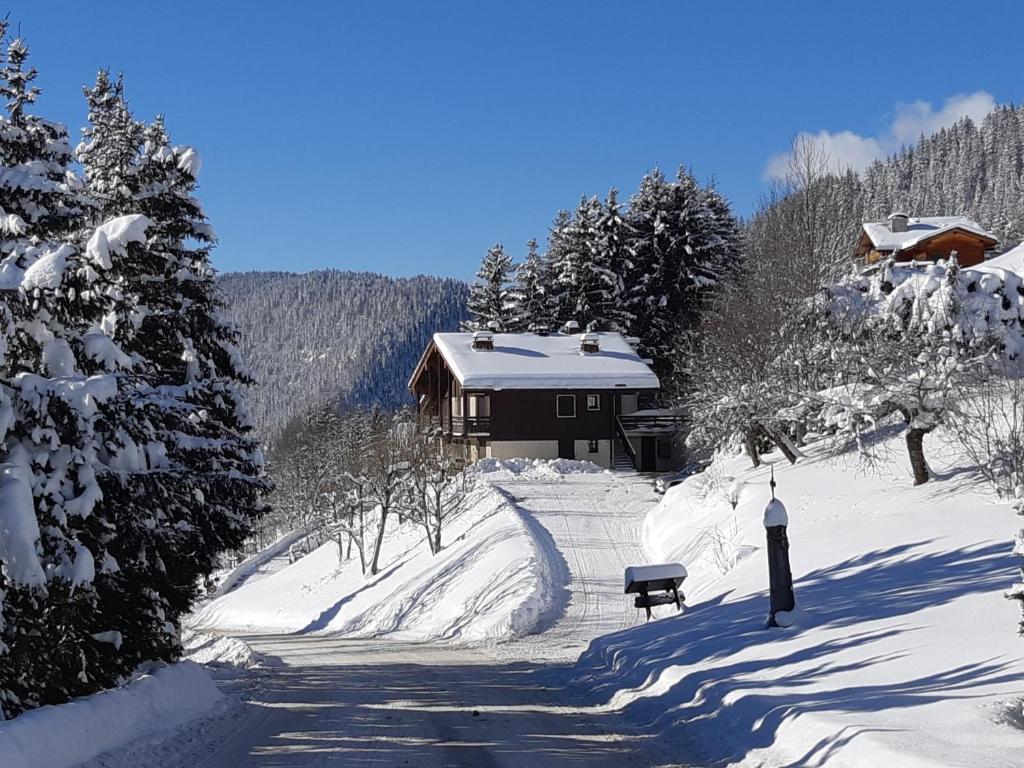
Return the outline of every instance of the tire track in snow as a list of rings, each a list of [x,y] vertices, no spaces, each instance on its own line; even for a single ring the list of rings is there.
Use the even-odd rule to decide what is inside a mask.
[[[659,501],[648,479],[633,473],[611,473],[567,475],[555,479],[528,474],[488,478],[514,500],[523,513],[530,516],[548,531],[570,571],[570,598],[561,617],[542,632],[496,648],[496,653],[505,658],[562,660],[575,659],[594,638],[634,625],[642,617],[622,591],[622,574],[627,565],[648,562],[640,547],[640,529],[644,515]]]

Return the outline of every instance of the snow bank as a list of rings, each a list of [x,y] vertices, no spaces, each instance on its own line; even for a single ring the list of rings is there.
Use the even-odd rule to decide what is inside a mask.
[[[476,462],[471,466],[471,471],[481,474],[500,472],[515,476],[526,474],[553,477],[571,474],[588,473],[598,473],[608,471],[590,461],[582,460],[558,459],[536,459],[518,458],[504,459],[486,458]]]
[[[165,732],[208,713],[223,698],[211,678],[199,665],[189,662],[161,667],[117,689],[105,691],[56,706],[48,706],[30,711],[9,722],[0,722],[0,765],[4,768],[71,768],[103,752],[143,738]]]
[[[216,590],[212,593],[211,598],[216,599],[231,591],[244,582],[250,579],[274,559],[288,552],[289,548],[305,535],[304,529],[297,529],[286,534],[269,546],[251,556],[241,563],[224,578],[217,586]]]
[[[408,524],[400,527],[393,516],[393,528],[382,553],[381,570],[376,576],[362,577],[357,559],[342,561],[335,543],[330,542],[294,563],[259,580],[244,583],[201,608],[191,621],[198,630],[322,633],[355,636],[387,636],[416,641],[441,640],[464,642],[500,641],[530,633],[556,611],[557,571],[528,519],[511,500],[487,482],[474,478],[466,510],[449,524],[444,533],[444,548],[437,556],[431,556],[419,527]]]
[[[768,466],[753,470],[744,456],[719,456],[707,470],[670,490],[644,523],[643,544],[652,561],[679,561],[687,567],[687,607],[682,616],[661,608],[663,619],[597,639],[573,669],[574,682],[592,693],[597,710],[617,710],[653,731],[685,733],[701,762],[732,765],[925,766],[976,765],[997,768],[1019,765],[1024,733],[1007,725],[1024,688],[1024,668],[1015,607],[1001,595],[1014,580],[1017,564],[1009,552],[1016,519],[1010,506],[992,503],[987,488],[938,433],[929,437],[930,462],[940,478],[916,488],[910,484],[902,435],[890,433],[875,447],[887,460],[871,472],[860,471],[854,457],[825,458],[822,446],[811,446],[807,459],[791,467],[775,455],[778,498],[786,502],[797,607],[793,628],[765,630],[768,606],[763,513],[770,497]]]
[[[184,656],[189,662],[216,667],[230,667],[249,669],[264,666],[264,659],[245,642],[238,638],[227,636],[216,636],[185,629],[183,635]]]

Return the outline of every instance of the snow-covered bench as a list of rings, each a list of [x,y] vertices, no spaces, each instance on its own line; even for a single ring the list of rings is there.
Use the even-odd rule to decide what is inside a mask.
[[[651,608],[657,605],[675,604],[680,611],[685,597],[679,593],[679,587],[688,575],[685,567],[679,563],[667,563],[642,566],[630,566],[625,569],[625,594],[637,594],[634,603],[635,607],[645,609],[648,621],[652,617]]]

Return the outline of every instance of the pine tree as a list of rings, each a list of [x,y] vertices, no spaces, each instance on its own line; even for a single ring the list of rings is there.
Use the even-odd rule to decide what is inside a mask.
[[[194,148],[171,145],[161,120],[148,127],[141,171],[143,182],[137,206],[150,222],[146,249],[157,256],[162,269],[156,282],[148,279],[142,285],[152,293],[140,293],[144,309],[135,342],[126,349],[145,361],[146,394],[156,403],[171,397],[177,402],[161,436],[169,464],[180,468],[189,478],[190,498],[167,517],[176,539],[167,554],[169,575],[167,586],[173,621],[191,605],[198,576],[207,576],[215,569],[220,553],[238,548],[251,530],[252,521],[262,512],[261,496],[268,486],[263,476],[263,458],[254,436],[244,390],[253,382],[239,352],[237,331],[224,320],[224,304],[217,290],[209,255],[216,236],[194,194],[201,160]]]
[[[469,330],[478,330],[496,326],[503,331],[514,323],[509,285],[514,269],[512,260],[499,242],[488,250],[477,273],[477,279],[471,287],[468,302],[468,308],[471,318],[465,325]]]
[[[596,282],[599,287],[593,300],[595,323],[598,329],[629,334],[635,317],[627,305],[627,292],[626,279],[634,270],[632,247],[635,241],[628,221],[623,217],[616,190],[612,189],[603,204],[595,225],[595,235],[592,247],[591,269]]]

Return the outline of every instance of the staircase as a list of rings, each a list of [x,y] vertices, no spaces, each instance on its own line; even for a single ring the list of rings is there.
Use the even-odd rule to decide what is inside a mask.
[[[612,469],[618,471],[634,471],[635,469],[633,462],[620,436],[616,436],[612,445]]]

